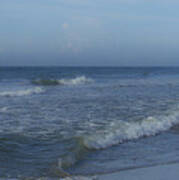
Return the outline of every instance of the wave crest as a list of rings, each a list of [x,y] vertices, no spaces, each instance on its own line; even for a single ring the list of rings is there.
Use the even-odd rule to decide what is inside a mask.
[[[74,143],[75,141],[75,146],[69,150],[70,154],[68,154],[68,153],[61,158],[58,159],[58,168],[62,171],[64,171],[62,170],[68,168],[72,166],[78,161],[83,158],[88,151],[88,149],[84,146],[83,139],[82,137],[76,137],[74,138],[73,139]]]
[[[16,96],[24,96],[33,94],[37,94],[43,92],[43,89],[39,87],[37,87],[35,88],[23,90],[9,91],[0,92],[0,96],[5,96],[9,97]]]
[[[143,137],[156,135],[161,132],[168,130],[179,123],[179,113],[176,111],[171,114],[167,116],[151,117],[146,118],[141,121],[133,122],[129,122],[119,121],[114,123],[114,122],[109,125],[108,128],[103,130],[103,131],[95,133],[96,134],[87,135],[76,138],[76,146],[71,152],[70,150],[71,153],[60,159],[59,160],[59,167],[60,169],[67,168],[73,165],[78,161],[83,158],[88,151],[93,150],[105,149],[105,148],[125,142],[125,141],[137,139]]]
[[[153,117],[149,117],[145,119],[140,122],[128,122],[120,121],[117,123],[112,123],[109,128],[105,132],[101,133],[97,133],[93,135],[89,136],[85,136],[83,139],[83,143],[86,148],[91,149],[103,149],[108,147],[114,145],[125,142],[125,141],[132,140],[147,136],[152,136],[164,131],[168,130],[175,125],[179,123],[179,114],[178,112],[174,112],[174,113],[168,116]]]
[[[75,85],[89,83],[93,82],[93,80],[89,78],[87,78],[84,76],[80,76],[72,79],[58,79],[60,80],[52,79],[40,79],[32,81],[33,84],[40,85],[48,86],[51,85]]]

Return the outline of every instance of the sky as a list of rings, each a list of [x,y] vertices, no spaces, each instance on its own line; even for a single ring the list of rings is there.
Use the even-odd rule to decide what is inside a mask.
[[[179,66],[179,10],[179,1],[175,0],[27,0],[0,0],[0,66]]]

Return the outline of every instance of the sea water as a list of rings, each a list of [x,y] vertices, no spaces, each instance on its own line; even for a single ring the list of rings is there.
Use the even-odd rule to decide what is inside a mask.
[[[145,167],[160,164],[165,164],[179,161],[179,142],[178,144],[179,132],[179,68],[165,67],[125,67],[121,68],[115,67],[0,67],[0,178],[37,178],[41,177],[56,178],[64,176],[64,174],[79,175],[95,175],[141,167]]]

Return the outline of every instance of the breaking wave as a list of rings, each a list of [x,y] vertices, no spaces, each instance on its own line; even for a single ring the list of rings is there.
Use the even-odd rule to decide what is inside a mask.
[[[35,88],[22,90],[10,91],[8,91],[0,92],[0,96],[5,96],[9,97],[16,96],[24,96],[33,94],[37,94],[43,92],[43,89],[39,87],[37,87]]]
[[[163,131],[169,130],[170,128],[179,123],[179,113],[175,112],[174,114],[168,116],[154,117],[149,117],[141,121],[135,122],[128,122],[120,121],[116,123],[112,123],[108,129],[101,133],[97,133],[93,135],[84,137],[83,139],[83,143],[86,148],[91,149],[103,149],[116,144],[122,143],[128,140],[132,140],[137,139],[142,137],[146,137],[155,135]]]
[[[111,123],[106,129],[104,129],[100,132],[90,135],[86,135],[82,137],[78,137],[76,140],[76,146],[70,155],[68,155],[60,159],[59,160],[59,168],[66,168],[71,166],[75,164],[78,160],[82,159],[87,152],[91,150],[96,150],[108,148],[108,147],[122,143],[129,140],[134,140],[142,137],[146,137],[156,135],[164,131],[168,130],[179,123],[179,112],[176,111],[166,116],[150,117],[146,118],[141,121],[133,122],[128,122],[120,121]]]
[[[93,80],[89,78],[87,78],[84,76],[80,76],[72,79],[58,79],[60,80],[52,79],[43,79],[33,80],[32,83],[38,85],[42,85],[46,86],[53,85],[75,85],[89,83],[93,82]]]

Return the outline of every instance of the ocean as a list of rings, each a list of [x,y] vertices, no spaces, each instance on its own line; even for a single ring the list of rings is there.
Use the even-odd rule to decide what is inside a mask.
[[[56,178],[62,177],[65,172],[73,176],[78,175],[86,176],[103,174],[112,172],[171,163],[174,162],[179,162],[179,145],[178,141],[179,135],[179,68],[169,67],[0,67],[0,178],[37,178],[41,177]]]

